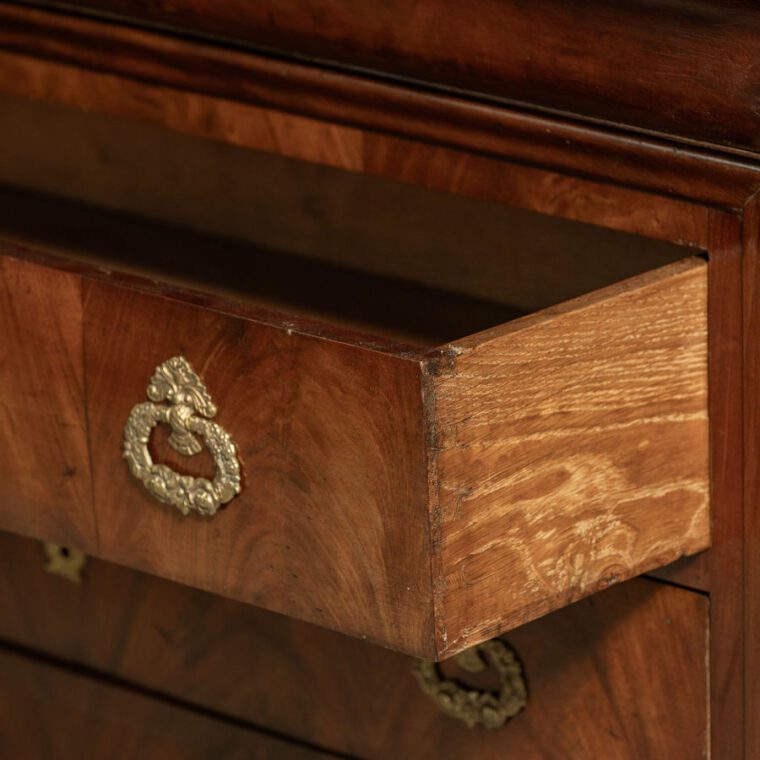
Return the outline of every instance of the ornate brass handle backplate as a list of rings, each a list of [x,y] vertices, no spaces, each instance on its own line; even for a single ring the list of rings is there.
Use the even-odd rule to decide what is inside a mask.
[[[494,729],[500,728],[525,708],[527,701],[527,691],[520,664],[513,650],[502,639],[493,639],[460,653],[454,659],[458,666],[470,673],[483,672],[490,666],[498,677],[498,691],[469,688],[452,679],[444,677],[436,663],[419,660],[415,666],[415,673],[421,688],[439,707],[445,714],[463,721],[471,728],[478,726]]]
[[[214,515],[221,505],[228,503],[241,491],[241,477],[236,448],[229,435],[222,427],[209,419],[216,415],[217,410],[206,387],[184,357],[177,356],[158,366],[147,388],[148,402],[139,403],[132,408],[124,430],[123,453],[131,472],[157,500],[175,506],[185,515],[192,511],[209,516]],[[193,456],[203,449],[196,435],[203,439],[215,462],[215,474],[212,480],[179,474],[166,465],[153,463],[148,444],[152,431],[159,423],[166,423],[173,429],[168,442],[180,455]]]

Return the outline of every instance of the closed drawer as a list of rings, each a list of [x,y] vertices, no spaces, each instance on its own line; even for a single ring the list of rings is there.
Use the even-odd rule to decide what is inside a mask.
[[[262,760],[314,760],[334,755],[309,749],[253,731],[207,717],[194,710],[183,709],[123,688],[40,662],[0,648],[0,757],[5,759],[20,758],[27,760],[67,760],[73,757],[107,757],[127,760],[136,757],[164,760],[170,758],[256,758]]]
[[[353,756],[365,758],[414,757],[557,760],[668,758],[675,760],[696,760],[706,754],[707,708],[707,597],[640,578],[621,584],[511,632],[505,639],[519,657],[528,687],[527,707],[501,729],[470,728],[443,714],[416,685],[412,658],[212,595],[95,560],[88,561],[80,586],[45,572],[41,544],[0,533],[0,637],[108,673],[168,695]]]
[[[432,659],[448,656],[608,585],[703,549],[709,544],[707,440],[706,262],[688,258],[504,324],[508,309],[482,317],[492,328],[460,339],[447,298],[415,301],[402,328],[381,319],[416,297],[394,282],[366,275],[337,287],[341,309],[326,297],[316,320],[298,316],[311,290],[333,289],[336,269],[311,263],[279,274],[277,293],[257,290],[256,279],[233,268],[228,278],[246,279],[246,301],[187,289],[117,272],[140,247],[144,258],[170,251],[170,280],[184,269],[187,237],[131,222],[110,235],[121,247],[100,265],[99,232],[112,224],[104,213],[87,222],[95,266],[5,246],[0,263],[0,328],[6,348],[0,374],[3,422],[0,438],[0,527],[75,546],[93,555]],[[231,437],[241,475],[239,494],[212,517],[181,512],[156,500],[122,461],[126,425],[134,406],[148,402],[146,390],[157,368],[175,356],[187,360],[219,408],[213,422]],[[208,454],[181,456],[167,446],[162,424],[150,436],[153,458],[183,475],[213,479],[216,466]],[[364,295],[379,292],[382,307],[355,332],[358,281]],[[202,274],[217,274],[217,250],[212,241],[200,266]],[[265,280],[279,265],[275,254],[260,260],[257,278]],[[126,226],[139,241],[131,248],[121,235]],[[172,402],[154,398],[154,405],[167,410]]]

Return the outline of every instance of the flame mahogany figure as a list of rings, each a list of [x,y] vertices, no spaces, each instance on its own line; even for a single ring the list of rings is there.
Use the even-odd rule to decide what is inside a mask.
[[[450,334],[445,341],[373,338],[330,320],[294,322],[233,304],[228,296],[202,294],[17,254],[0,258],[1,396],[2,528],[86,550],[95,555],[432,658],[445,656],[549,611],[600,622],[615,617],[616,633],[645,662],[658,662],[667,629],[681,644],[667,661],[672,722],[654,739],[659,687],[645,667],[623,679],[624,664],[604,655],[567,694],[560,684],[563,663],[553,662],[555,693],[535,700],[503,730],[520,742],[546,709],[547,746],[525,745],[524,757],[700,757],[753,760],[760,751],[760,559],[759,375],[760,363],[757,59],[760,7],[750,1],[664,0],[605,3],[424,0],[418,3],[262,2],[79,0],[70,4],[0,2],[0,92],[299,160],[678,244],[704,255],[668,270],[672,278],[652,273],[511,322],[497,318],[486,332]],[[232,429],[236,410],[225,411],[218,389],[226,383],[245,397],[241,419],[271,422],[242,376],[283,379],[277,409],[313,411],[270,429],[273,440],[308,442],[309,462],[325,462],[325,472],[283,470],[286,452],[267,450],[257,433],[233,434],[243,464],[243,490],[201,533],[178,514],[139,511],[141,485],[109,465],[105,451],[119,447],[125,416],[113,421],[104,410],[116,387],[120,413],[143,399],[146,379],[157,365],[184,352],[219,405],[219,424]],[[560,328],[581,364],[598,358],[583,338],[609,307],[635,316],[614,321],[621,352],[603,344],[596,397],[574,379],[553,395],[580,365],[550,361]],[[2,636],[153,688],[150,669],[126,671],[118,656],[98,655],[11,627]],[[541,524],[510,545],[503,536],[535,513],[513,505],[545,503],[540,482],[570,498],[572,521],[538,509]],[[582,456],[533,483],[553,437],[570,431]],[[626,715],[616,728],[575,707],[597,702],[590,673],[609,669],[604,695]],[[373,755],[375,748],[353,745],[349,727],[333,726],[315,739],[334,750]],[[53,677],[3,653],[3,672],[30,688]],[[521,397],[530,399],[527,417],[513,431],[497,401]],[[241,717],[232,701],[189,688],[194,704]],[[387,684],[388,723],[407,717],[410,697]],[[258,476],[267,520],[239,516]],[[630,432],[644,420],[663,426],[656,453]],[[475,734],[439,746],[474,754],[489,741]],[[567,483],[584,468],[601,481],[580,497]],[[122,357],[110,334],[143,321]],[[660,577],[593,594],[606,584],[649,570]],[[624,451],[622,468],[590,467],[615,446]],[[236,346],[273,346],[281,347],[257,364]],[[584,535],[599,561],[568,562]],[[291,736],[299,731],[279,715],[263,712],[261,720]],[[659,601],[642,613],[632,597],[652,586]],[[594,631],[569,646],[594,659]],[[212,352],[234,364],[238,379],[223,378]],[[358,428],[336,425],[350,397]],[[616,519],[628,508],[619,534],[605,530],[601,514]],[[372,429],[372,444],[349,456],[357,436]],[[538,619],[509,638],[519,655],[521,631],[545,631]],[[531,396],[531,360],[547,385]],[[329,492],[324,511],[295,508]],[[645,403],[619,406],[630,383]],[[710,545],[705,552],[662,570],[654,567]],[[139,372],[124,370],[141,350],[149,354]],[[320,555],[321,575],[305,562],[309,550]],[[606,612],[616,592],[624,601],[617,616]],[[410,528],[408,504],[426,504]],[[62,691],[76,695],[89,682],[76,680]],[[633,694],[644,689],[651,699],[639,710]],[[376,393],[360,396],[368,377],[376,378]],[[351,529],[351,541],[335,539],[337,525]],[[161,338],[151,332],[156,322],[169,327]]]

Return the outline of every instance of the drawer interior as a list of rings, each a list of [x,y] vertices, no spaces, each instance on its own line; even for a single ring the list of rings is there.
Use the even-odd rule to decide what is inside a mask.
[[[437,345],[493,326],[677,260],[694,252],[684,247],[422,188],[199,139],[155,127],[4,96],[0,102],[0,132],[13,149],[0,154],[0,237],[87,260],[107,268],[131,272],[248,301],[423,346]]]
[[[66,545],[114,562],[432,659],[442,659],[605,587],[706,548],[710,541],[707,390],[707,266],[687,249],[413,187],[186,137],[151,127],[10,100],[0,108],[0,130],[11,149],[0,154],[0,238],[66,256],[55,261],[8,246],[0,258],[0,330],[12,361],[2,363],[0,527]],[[236,442],[244,486],[229,509],[220,509],[212,524],[159,503],[124,463],[126,423],[145,396],[150,377],[172,357],[184,357],[219,405],[216,421]],[[151,489],[162,472],[214,479],[221,468],[174,451],[150,424],[143,453]],[[96,263],[96,272],[69,259]],[[173,283],[205,292],[179,292]]]

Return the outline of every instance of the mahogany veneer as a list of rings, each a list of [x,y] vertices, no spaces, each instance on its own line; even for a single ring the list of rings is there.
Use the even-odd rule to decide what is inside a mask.
[[[310,56],[330,65],[360,66],[380,76],[390,75],[493,98],[519,106],[566,113],[657,132],[714,142],[739,149],[756,149],[759,123],[755,103],[760,67],[754,53],[760,26],[760,10],[752,0],[697,0],[632,0],[614,4],[601,0],[534,0],[530,3],[444,0],[424,0],[411,6],[402,0],[375,5],[347,0],[270,0],[266,2],[191,0],[157,3],[146,0],[73,0],[79,8],[112,12],[131,22],[157,23],[176,30],[223,37],[232,43],[241,41],[286,55]],[[56,6],[55,2],[39,0],[38,5]]]
[[[30,451],[49,418],[73,410],[79,424],[68,427],[88,454],[93,494],[58,495],[60,510],[32,492],[5,491],[1,513],[4,527],[71,545],[93,554],[431,658],[443,657],[612,583],[707,547],[709,540],[707,475],[705,263],[696,259],[679,263],[431,352],[240,304],[86,270],[74,275],[69,264],[40,261],[22,251],[5,250],[5,333],[40,322],[36,308],[12,297],[21,277],[29,290],[55,303],[59,279],[75,296],[59,319],[73,325],[74,371],[85,373],[77,396],[40,401],[25,390],[30,367],[40,365],[43,377],[58,371],[22,332],[15,356],[3,366],[3,395],[14,399],[3,459],[3,483],[23,483],[30,458],[14,458],[19,444]],[[123,431],[131,407],[142,400],[154,368],[175,354],[187,357],[222,404],[218,420],[236,440],[243,469],[244,493],[213,519],[187,518],[153,500],[120,460]],[[52,470],[71,470],[69,446],[57,446]],[[174,469],[198,473],[179,457]]]
[[[499,731],[475,730],[444,716],[418,687],[409,657],[249,606],[91,559],[81,586],[45,572],[40,543],[0,533],[0,637],[167,695],[357,757],[460,757],[472,753],[485,760],[514,756],[528,760],[622,760],[666,757],[672,760],[693,760],[705,753],[707,737],[707,662],[705,656],[708,603],[706,596],[640,579],[624,583],[513,631],[505,638],[520,657],[529,688],[528,708]],[[673,699],[672,684],[679,684],[678,699]]]
[[[307,749],[273,737],[214,720],[204,715],[168,704],[77,674],[46,665],[0,648],[0,752],[5,758],[22,757],[29,760],[60,760],[83,755],[128,760],[135,757],[159,760],[220,757],[262,760],[314,760],[335,757],[330,753]]]
[[[760,671],[757,538],[758,257],[757,45],[760,15],[753,3],[671,0],[592,3],[449,2],[359,4],[333,0],[274,4],[82,0],[73,4],[0,2],[0,92],[200,138],[637,235],[705,255],[612,286],[516,319],[487,304],[425,295],[425,330],[411,319],[365,319],[383,300],[369,297],[363,314],[330,311],[328,295],[236,305],[236,296],[201,282],[203,295],[16,252],[3,257],[0,288],[0,401],[0,527],[85,548],[91,553],[428,657],[443,657],[621,579],[710,545],[709,551],[656,572],[673,587],[625,584],[511,631],[510,641],[531,630],[542,650],[531,662],[540,699],[494,739],[421,719],[399,738],[395,717],[366,746],[356,737],[352,674],[334,691],[329,677],[315,677],[323,696],[349,706],[326,730],[324,742],[343,751],[424,754],[431,735],[444,753],[535,756],[688,757],[752,760],[760,754]],[[244,448],[244,492],[212,522],[186,520],[147,500],[118,460],[119,416],[141,398],[153,367],[178,349],[187,350],[220,406],[220,418]],[[33,128],[10,134],[32,159],[1,160],[3,181],[159,218],[216,233],[226,225],[209,204],[197,215],[173,193],[169,170],[137,201],[96,139],[91,152],[114,182],[79,182],[76,170],[57,174],[25,137]],[[258,623],[322,674],[319,650],[299,642],[298,623]],[[544,623],[571,620],[563,638],[584,663],[571,687],[555,673],[563,645]],[[46,229],[42,249],[77,259],[50,231],[61,222],[41,214],[20,219],[17,227]],[[198,703],[249,718],[223,682],[212,695],[194,691]],[[415,262],[419,282],[457,282],[450,245],[445,276],[429,276],[437,249]],[[239,614],[265,620],[265,613],[217,599],[220,622],[203,621],[217,633]],[[383,689],[402,656],[372,650],[372,671]],[[120,251],[94,252],[102,267],[127,271],[131,236]],[[355,268],[404,277],[404,253],[384,259]],[[368,646],[321,630],[312,639],[346,654]],[[83,656],[45,636],[34,645],[83,662]],[[129,670],[115,655],[99,653],[103,671]],[[353,267],[363,254],[348,247],[331,259]],[[154,447],[177,468],[188,463],[168,454],[159,434]],[[326,715],[314,693],[301,714]],[[236,410],[224,403],[234,390],[248,402]],[[708,714],[702,713],[705,667],[709,669]],[[611,648],[629,648],[635,672]],[[98,221],[72,235],[98,237]],[[620,615],[601,610],[622,598]],[[599,267],[616,248],[598,249]],[[247,380],[269,381],[264,394]],[[467,312],[473,328],[455,328]],[[268,723],[283,719],[261,707]],[[303,308],[314,321],[292,319]],[[207,474],[207,458],[191,471]]]

